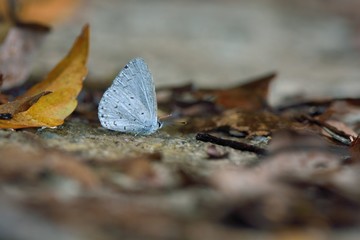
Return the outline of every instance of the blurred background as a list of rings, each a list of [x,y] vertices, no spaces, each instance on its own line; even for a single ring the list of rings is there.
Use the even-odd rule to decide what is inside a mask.
[[[41,2],[59,2],[54,12],[63,11],[61,18],[49,20],[53,30],[41,50],[35,63],[33,74],[46,74],[65,54],[85,23],[91,23],[91,51],[89,63],[89,75],[86,81],[87,86],[103,87],[108,86],[114,77],[131,58],[141,56],[147,61],[152,72],[157,86],[181,85],[191,81],[202,87],[225,87],[234,85],[270,71],[278,72],[278,79],[273,83],[270,99],[271,103],[276,104],[283,100],[286,96],[297,95],[312,97],[339,96],[357,96],[360,91],[360,1],[356,0],[220,0],[185,0],[181,1],[169,0],[112,0],[62,1],[26,0]],[[35,19],[41,15],[28,13],[26,17]],[[48,18],[52,17],[51,11],[47,11]]]

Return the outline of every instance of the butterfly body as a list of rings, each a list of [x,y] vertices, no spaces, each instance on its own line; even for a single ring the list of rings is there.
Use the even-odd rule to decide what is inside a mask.
[[[111,130],[134,134],[137,135],[148,135],[153,133],[163,126],[157,117],[157,107],[154,83],[153,82],[152,76],[145,62],[142,58],[135,58],[129,62],[117,76],[110,87],[105,92],[99,104],[98,115],[100,122],[103,127]]]

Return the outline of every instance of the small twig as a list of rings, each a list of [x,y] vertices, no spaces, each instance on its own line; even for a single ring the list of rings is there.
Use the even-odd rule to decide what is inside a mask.
[[[196,139],[200,141],[206,142],[210,142],[218,145],[231,147],[232,148],[239,150],[251,152],[261,155],[265,155],[268,153],[265,149],[251,145],[231,140],[228,140],[216,137],[207,133],[199,133],[196,135]]]

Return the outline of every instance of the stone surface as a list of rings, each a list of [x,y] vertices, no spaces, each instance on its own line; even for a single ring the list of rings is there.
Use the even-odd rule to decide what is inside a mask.
[[[228,158],[220,161],[214,161],[208,160],[206,150],[209,143],[205,143],[195,140],[195,134],[182,134],[169,129],[162,129],[150,136],[137,136],[116,132],[102,128],[99,124],[90,124],[84,121],[73,119],[65,122],[65,124],[57,128],[53,128],[20,130],[15,131],[11,130],[0,130],[0,145],[19,143],[26,147],[31,147],[34,143],[49,148],[59,149],[63,151],[78,155],[82,158],[87,159],[119,160],[124,158],[141,156],[142,154],[153,153],[160,153],[162,156],[162,161],[170,165],[174,164],[182,166],[186,168],[190,171],[201,175],[206,174],[212,169],[220,165],[248,163],[257,158],[255,154],[243,152],[219,146],[229,152]]]

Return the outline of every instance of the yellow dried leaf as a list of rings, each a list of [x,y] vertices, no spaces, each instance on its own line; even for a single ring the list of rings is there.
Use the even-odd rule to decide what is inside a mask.
[[[34,96],[21,98],[21,99],[10,102],[0,105],[0,116],[2,115],[6,115],[11,116],[8,118],[12,118],[13,115],[27,110],[34,104],[43,96],[50,93],[51,92],[43,92]],[[5,118],[1,118],[1,116],[0,119],[4,119]]]
[[[24,94],[17,99],[18,100],[36,95],[45,92],[50,91],[51,93],[42,97],[26,111],[15,114],[11,120],[0,120],[0,128],[15,128],[38,127],[54,127],[62,124],[65,118],[71,114],[77,106],[77,102],[76,98],[82,88],[82,83],[87,73],[86,61],[87,61],[89,45],[89,27],[88,25],[83,28],[82,34],[78,37],[69,53],[48,75],[43,81],[35,85]]]

